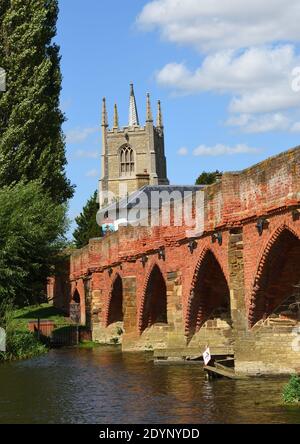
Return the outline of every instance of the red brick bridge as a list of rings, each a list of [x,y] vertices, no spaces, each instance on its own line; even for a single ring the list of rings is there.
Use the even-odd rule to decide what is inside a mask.
[[[124,350],[151,350],[164,349],[178,356],[201,354],[206,345],[210,346],[212,354],[219,355],[235,354],[236,372],[253,374],[262,373],[288,373],[300,370],[300,318],[299,314],[300,292],[300,165],[300,148],[295,148],[263,162],[241,172],[225,173],[220,181],[205,188],[205,231],[201,236],[191,239],[186,236],[186,227],[120,227],[119,231],[108,235],[104,238],[91,240],[88,246],[71,254],[69,268],[49,283],[49,295],[54,297],[54,304],[68,311],[71,303],[80,307],[80,320],[92,333],[93,339],[104,343],[121,342]]]

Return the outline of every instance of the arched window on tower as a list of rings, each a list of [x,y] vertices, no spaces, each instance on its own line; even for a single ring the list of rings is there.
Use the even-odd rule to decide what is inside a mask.
[[[120,172],[121,176],[129,176],[133,174],[135,170],[134,153],[131,147],[127,145],[121,148],[120,153]]]

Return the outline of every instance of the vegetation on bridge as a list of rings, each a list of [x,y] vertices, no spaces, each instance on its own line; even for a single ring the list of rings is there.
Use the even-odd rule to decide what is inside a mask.
[[[300,376],[298,375],[293,375],[288,383],[284,388],[283,395],[284,402],[288,404],[299,404],[300,402]]]

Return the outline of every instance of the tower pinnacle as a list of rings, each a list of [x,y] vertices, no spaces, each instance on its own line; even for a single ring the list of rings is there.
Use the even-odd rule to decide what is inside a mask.
[[[134,91],[133,83],[131,83],[130,86],[130,97],[129,116],[129,126],[131,127],[135,126],[139,126],[139,121],[137,108],[135,96]]]
[[[159,128],[163,128],[163,120],[162,116],[161,103],[159,99],[158,103],[157,116],[157,122],[156,126]]]
[[[107,128],[108,126],[107,110],[106,107],[106,100],[107,99],[103,98],[102,107],[102,127],[103,127]]]
[[[147,99],[146,116],[146,122],[148,122],[152,123],[153,121],[152,111],[151,108],[150,95],[151,94],[147,93]]]
[[[117,104],[115,104],[114,107],[114,122],[113,127],[115,128],[119,128],[119,122],[118,113]]]

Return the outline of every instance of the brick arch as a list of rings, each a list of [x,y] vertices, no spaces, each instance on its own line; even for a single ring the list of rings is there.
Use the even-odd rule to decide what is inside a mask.
[[[290,226],[285,223],[278,227],[273,233],[265,245],[257,267],[251,291],[248,313],[248,320],[250,329],[259,321],[266,318],[276,310],[292,290],[293,285],[300,282],[300,265],[298,270],[296,264],[300,262],[300,237]],[[295,259],[295,266],[292,265]]]
[[[79,314],[80,319],[77,319],[76,322],[78,322],[83,325],[85,325],[86,320],[85,305],[85,296],[84,283],[82,279],[73,282],[70,294],[70,299],[69,306],[70,314],[71,318],[73,315],[74,321],[76,317],[77,318],[76,314],[76,310],[75,306],[77,305],[78,306]]]
[[[122,322],[124,313],[123,312],[123,284],[122,277],[120,273],[116,272],[111,282],[111,286],[108,297],[106,302],[105,319],[105,326],[107,327],[111,324],[118,321]]]
[[[180,266],[183,277],[183,295],[182,302],[184,306],[184,318],[186,317],[188,300],[190,295],[190,291],[193,286],[202,261],[207,251],[211,251],[218,261],[227,281],[229,281],[228,254],[228,237],[227,233],[223,233],[223,243],[221,247],[216,243],[212,243],[211,236],[207,236],[199,240],[197,248],[190,256],[190,253],[188,262],[183,254],[187,252],[182,253],[182,258]]]
[[[167,292],[166,281],[160,266],[155,261],[151,266],[151,267],[145,279],[143,287],[139,313],[139,324],[138,326],[140,334],[148,327],[158,322],[167,323]]]
[[[223,268],[220,262],[212,250],[206,246],[202,251],[195,268],[189,292],[189,296],[187,305],[185,321],[185,335],[190,338],[197,332],[216,310],[226,310],[230,317],[230,292],[226,276]]]

